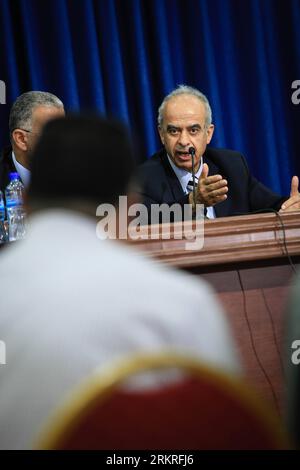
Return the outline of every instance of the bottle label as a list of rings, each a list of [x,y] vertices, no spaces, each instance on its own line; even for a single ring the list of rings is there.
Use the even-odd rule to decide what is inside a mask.
[[[7,198],[6,202],[7,208],[17,207],[22,205],[22,200],[18,199],[9,199]]]

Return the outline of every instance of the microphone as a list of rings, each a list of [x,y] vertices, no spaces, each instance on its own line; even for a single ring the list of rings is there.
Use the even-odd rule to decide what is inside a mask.
[[[188,150],[188,152],[191,156],[192,160],[192,171],[193,189],[193,199],[194,209],[196,212],[196,200],[195,183],[195,171],[194,164],[195,148],[191,146]]]

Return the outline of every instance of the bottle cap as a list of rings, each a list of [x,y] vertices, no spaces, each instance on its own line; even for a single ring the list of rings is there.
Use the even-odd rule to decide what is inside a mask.
[[[17,179],[20,179],[20,177],[18,173],[16,172],[10,172],[9,175],[10,181]]]

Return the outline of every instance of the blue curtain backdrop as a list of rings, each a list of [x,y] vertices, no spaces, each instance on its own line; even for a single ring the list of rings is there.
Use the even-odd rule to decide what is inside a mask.
[[[50,91],[58,95],[64,102],[67,110],[96,109],[105,114],[112,114],[125,121],[141,143],[143,159],[155,152],[160,146],[156,129],[156,113],[163,96],[178,84],[185,83],[197,87],[207,95],[211,103],[216,131],[211,145],[236,149],[244,153],[254,174],[272,189],[285,194],[289,192],[291,175],[300,172],[300,106],[292,103],[292,82],[300,78],[300,0],[53,0],[0,0],[0,79],[6,83],[6,104],[0,104],[0,147],[8,142],[7,120],[11,104],[20,93],[33,89]]]

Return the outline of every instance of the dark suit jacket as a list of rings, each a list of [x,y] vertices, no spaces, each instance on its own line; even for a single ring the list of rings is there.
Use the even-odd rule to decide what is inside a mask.
[[[220,174],[228,181],[228,196],[226,200],[214,206],[216,216],[219,217],[238,215],[242,213],[250,213],[254,211],[271,208],[276,210],[280,209],[281,205],[286,198],[275,193],[259,182],[251,175],[245,159],[239,152],[223,149],[207,148],[202,160],[209,165],[209,175]],[[150,159],[141,165],[138,171],[138,176],[143,202],[147,207],[149,212],[151,204],[159,204],[166,203],[170,205],[176,202],[183,204],[188,202],[188,196],[184,194],[180,183],[169,162],[164,149],[157,153]]]
[[[16,172],[16,169],[13,162],[12,157],[12,151],[11,147],[7,147],[1,152],[0,159],[0,189],[4,194],[4,191],[9,182],[9,173],[12,172]]]

